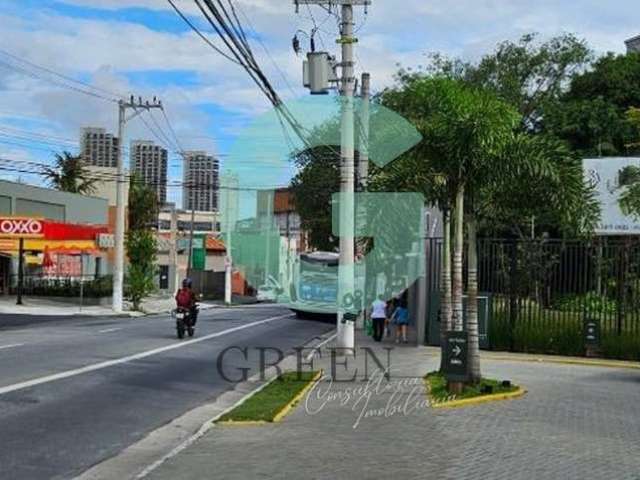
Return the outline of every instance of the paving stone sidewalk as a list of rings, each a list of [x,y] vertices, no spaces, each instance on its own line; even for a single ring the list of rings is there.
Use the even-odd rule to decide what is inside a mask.
[[[434,350],[391,344],[375,344],[360,336],[358,346],[375,347],[378,357],[383,360],[386,354],[380,347],[391,347],[391,381],[378,384],[362,382],[365,356],[360,354],[347,371],[338,367],[337,378],[349,378],[358,367],[358,382],[335,382],[325,379],[312,390],[307,397],[282,423],[255,427],[214,427],[207,435],[153,472],[149,477],[155,480],[221,478],[227,479],[280,478],[331,479],[369,479],[386,478],[409,479],[594,479],[639,480],[640,473],[640,374],[638,370],[487,359],[483,360],[483,373],[489,377],[512,380],[527,387],[529,393],[522,399],[451,410],[434,410],[424,406],[424,387],[420,378],[438,365],[439,358]],[[318,364],[329,372],[331,364],[326,352]],[[371,373],[374,367],[370,356],[367,364]]]

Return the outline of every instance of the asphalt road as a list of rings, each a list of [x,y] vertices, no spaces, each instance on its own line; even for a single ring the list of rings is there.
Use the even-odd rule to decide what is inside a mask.
[[[225,376],[241,381],[241,368],[248,368],[248,376],[258,371],[260,353],[255,347],[270,347],[289,351],[332,329],[331,325],[310,321],[298,320],[282,307],[266,306],[228,309],[214,309],[201,312],[195,339],[176,340],[173,320],[166,315],[133,319],[95,318],[72,319],[27,325],[23,328],[0,329],[0,479],[67,479],[110,457],[187,411],[211,400],[232,387],[233,383],[224,379],[217,367],[218,355],[228,347],[249,347],[247,361],[238,350],[230,350],[224,357],[223,367]],[[277,354],[268,350],[267,359],[272,360]]]

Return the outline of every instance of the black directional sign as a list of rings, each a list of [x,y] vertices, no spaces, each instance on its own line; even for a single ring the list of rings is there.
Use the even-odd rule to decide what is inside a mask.
[[[444,373],[448,381],[463,382],[467,381],[469,377],[468,364],[468,332],[451,331],[446,333],[445,338],[445,352]]]
[[[585,345],[590,346],[600,346],[600,321],[597,319],[591,319],[587,318],[584,322],[584,337]]]

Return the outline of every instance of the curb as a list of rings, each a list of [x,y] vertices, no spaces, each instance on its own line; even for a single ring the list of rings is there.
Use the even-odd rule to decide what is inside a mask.
[[[437,409],[458,408],[469,406],[478,405],[486,403],[498,401],[511,400],[523,397],[528,391],[520,386],[516,391],[512,392],[487,395],[464,399],[447,401],[435,403],[430,403],[431,408]]]
[[[530,357],[522,357],[512,355],[508,356],[481,356],[481,359],[495,361],[514,361],[532,363],[548,363],[566,365],[570,365],[587,366],[607,368],[619,368],[640,370],[640,363],[632,363],[632,361],[597,359],[591,359],[569,358],[565,359],[553,357],[548,358],[543,356],[534,358]]]
[[[273,423],[280,422],[296,405],[308,392],[320,379],[324,375],[324,371],[321,369],[293,399],[289,402],[274,416]]]
[[[219,412],[202,423],[196,432],[176,446],[166,454],[152,463],[148,465],[137,474],[132,477],[137,480],[145,478],[167,461],[179,454],[219,425],[223,425],[216,423],[218,419],[235,408],[248,399],[259,392],[278,377],[277,373],[269,380],[250,391],[236,401],[230,406]],[[319,337],[321,341],[309,348],[317,349],[332,340],[336,335],[335,330],[333,330]],[[244,384],[252,384],[261,374],[257,373]],[[292,358],[292,355],[282,360],[277,366],[283,365],[287,360]],[[277,368],[271,367],[276,372]],[[232,391],[237,391],[239,386]],[[315,351],[306,358],[310,357]],[[83,479],[85,474],[82,474]]]
[[[481,360],[498,361],[508,361],[532,363],[544,363],[585,366],[608,368],[618,368],[640,370],[640,361],[624,360],[598,358],[574,357],[563,357],[555,355],[544,355],[534,356],[537,354],[511,352],[489,351],[483,350],[481,353]],[[440,355],[439,348],[430,346],[423,346],[425,355],[431,357]]]

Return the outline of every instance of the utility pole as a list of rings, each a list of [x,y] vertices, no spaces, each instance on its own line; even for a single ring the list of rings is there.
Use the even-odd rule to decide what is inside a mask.
[[[340,208],[339,216],[340,236],[340,248],[337,307],[337,348],[344,353],[355,352],[355,323],[351,315],[347,315],[354,305],[349,305],[349,297],[353,303],[355,291],[354,285],[355,261],[354,195],[355,191],[354,140],[354,97],[356,80],[354,74],[354,46],[357,40],[354,36],[354,6],[365,6],[365,13],[372,0],[294,0],[297,12],[300,4],[313,4],[331,8],[335,4],[341,6],[340,39],[336,42],[341,44],[341,66],[340,94],[342,98],[341,117]]]
[[[369,106],[370,98],[370,73],[363,73],[361,81],[361,116],[360,121],[361,129],[359,139],[359,163],[358,167],[359,185],[362,191],[367,191],[369,160],[369,146],[370,124],[370,110]]]
[[[271,243],[270,239],[271,233],[271,228],[274,224],[274,203],[275,191],[268,191],[266,197],[267,197],[267,201],[265,218],[264,225],[261,225],[261,230],[263,227],[266,234],[265,268],[264,284],[268,285],[270,270],[270,265],[271,257],[270,253]]]
[[[173,295],[177,289],[178,285],[178,271],[177,248],[177,234],[178,224],[176,207],[175,204],[171,207],[170,230],[169,263],[170,263],[169,270],[169,288]]]
[[[223,220],[226,237],[225,242],[226,253],[225,262],[225,304],[230,305],[232,301],[232,275],[233,269],[232,246],[232,231],[236,226],[238,210],[237,199],[238,180],[236,176],[228,175],[222,178],[222,187],[225,191],[224,197],[224,202],[222,206]]]
[[[118,142],[117,169],[116,200],[115,250],[115,261],[113,279],[113,288],[112,309],[117,313],[121,313],[123,309],[124,258],[124,245],[126,201],[125,194],[125,184],[126,180],[123,156],[124,133],[126,123],[146,110],[157,109],[162,109],[162,103],[154,97],[152,104],[149,101],[143,102],[141,97],[139,97],[137,103],[132,95],[128,101],[122,100],[118,102],[119,113],[118,118]],[[134,111],[129,117],[126,117],[127,108]]]
[[[189,248],[188,255],[187,272],[187,276],[190,277],[191,273],[193,257],[193,248],[194,234],[195,212],[195,195],[191,202],[191,212],[190,227]]]
[[[370,73],[363,73],[361,80],[361,98],[360,117],[359,121],[360,127],[358,138],[359,138],[359,158],[357,174],[358,178],[357,186],[359,192],[366,192],[367,188],[368,179],[370,116],[369,102],[370,100]],[[362,311],[358,319],[358,328],[363,328],[366,315],[366,310],[370,300],[367,295],[368,291],[368,280],[366,274],[366,262],[362,262],[360,266],[359,271],[361,278],[361,287],[363,291],[363,300]],[[366,221],[367,214],[366,207],[366,201],[363,200],[357,207],[358,218],[359,222]],[[357,246],[358,257],[362,261],[365,254],[364,250],[365,246],[361,241]],[[378,293],[373,291],[374,296]]]
[[[355,247],[354,242],[354,204],[355,182],[354,153],[354,105],[353,101],[355,84],[354,69],[354,37],[353,5],[345,2],[342,6],[341,26],[342,64],[341,93],[342,98],[341,125],[341,166],[340,191],[341,195],[339,220],[340,228],[340,249],[339,268],[337,346],[344,351],[355,349],[355,326],[353,321],[345,319],[347,294],[354,294]]]

